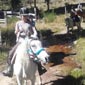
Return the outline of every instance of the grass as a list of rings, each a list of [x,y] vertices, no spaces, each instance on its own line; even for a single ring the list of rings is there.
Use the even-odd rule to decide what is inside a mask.
[[[0,27],[0,30],[3,31],[10,30],[14,28],[15,24],[18,19],[14,16],[12,17],[8,17],[7,20],[7,27],[3,28]]]
[[[77,68],[73,70],[72,69],[70,76],[71,74],[74,78],[78,78],[82,76],[83,76],[82,71],[83,70]]]
[[[77,46],[76,44],[77,54],[78,57],[76,57],[76,60],[81,63],[82,67],[82,69],[85,75],[85,39],[84,38],[80,38],[78,41]]]
[[[7,53],[5,52],[0,52],[0,62],[4,61],[6,59]]]
[[[5,40],[6,44],[8,43],[6,42],[10,43],[8,42],[12,42],[13,38],[12,36],[9,36],[13,34],[14,36],[13,32],[15,24],[15,23],[18,19],[15,17],[11,17],[7,19],[8,23],[6,28],[0,28],[0,29],[2,33],[2,42],[4,42]],[[0,63],[1,63],[6,60],[7,56],[7,52],[10,50],[6,47],[8,46],[7,44],[5,48],[4,46],[0,47]],[[9,37],[10,37],[10,38],[9,39]]]
[[[50,29],[53,32],[57,33],[57,32],[59,32],[66,29],[64,19],[66,17],[64,15],[58,15],[58,16],[54,14],[55,16],[53,17],[52,14],[47,14],[47,15],[45,15],[45,17],[43,19],[36,22],[36,27],[38,30],[47,30]],[[51,21],[51,18],[52,18],[52,21]],[[46,19],[48,19],[47,22]],[[51,18],[49,18],[51,16]],[[47,16],[47,17],[46,17]],[[55,18],[54,18],[55,17]],[[50,22],[49,22],[50,21]]]
[[[81,64],[82,69],[81,67],[81,69],[77,68],[71,71],[70,75],[77,79],[80,78],[81,78],[81,84],[79,85],[85,85],[85,39],[83,38],[79,38],[77,43],[75,47],[76,47],[77,53],[77,55],[75,57],[76,62],[80,64]]]
[[[0,64],[5,61],[6,61],[7,57],[7,51],[1,51],[0,49]]]
[[[45,13],[44,16],[45,22],[51,23],[54,22],[55,18],[56,18],[56,14],[53,12],[51,13],[47,12],[49,13]]]
[[[2,36],[2,42],[8,44],[8,45],[13,43],[14,41],[12,40],[15,40],[15,36],[14,32],[15,24],[18,19],[14,16],[12,17],[8,17],[7,20],[7,27],[3,28],[0,28]]]

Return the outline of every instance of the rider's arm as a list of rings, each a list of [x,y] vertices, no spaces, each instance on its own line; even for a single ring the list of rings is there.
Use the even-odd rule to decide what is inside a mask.
[[[19,28],[18,23],[16,23],[15,28],[15,34],[17,35],[19,31]]]
[[[19,30],[18,21],[15,26],[15,30],[16,38],[16,42],[18,42],[20,33]]]
[[[35,22],[32,22],[31,24],[32,26],[33,34],[30,36],[33,37],[37,38],[38,36],[37,30],[35,26]]]
[[[33,37],[37,38],[37,31],[35,27],[32,27],[33,32],[34,33],[30,36]]]

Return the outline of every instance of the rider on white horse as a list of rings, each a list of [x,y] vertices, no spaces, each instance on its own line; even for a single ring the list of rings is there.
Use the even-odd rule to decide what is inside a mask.
[[[19,20],[16,24],[15,29],[15,33],[17,38],[16,41],[17,43],[16,44],[9,53],[8,60],[8,69],[2,73],[6,76],[12,77],[13,75],[13,64],[15,63],[11,63],[11,60],[16,49],[21,42],[26,38],[32,37],[36,37],[37,39],[37,32],[34,25],[31,23],[29,15],[29,11],[28,8],[24,7],[20,9],[20,12],[21,20]]]

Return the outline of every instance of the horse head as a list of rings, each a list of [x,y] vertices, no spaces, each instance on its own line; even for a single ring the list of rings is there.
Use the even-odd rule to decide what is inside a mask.
[[[29,43],[28,53],[34,56],[34,59],[36,59],[41,62],[45,64],[48,63],[49,59],[49,56],[47,52],[43,47],[41,41],[38,39],[33,39],[33,38],[29,40],[31,41],[27,43]]]

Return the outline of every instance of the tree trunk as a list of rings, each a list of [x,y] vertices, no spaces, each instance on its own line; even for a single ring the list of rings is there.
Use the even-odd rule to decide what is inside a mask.
[[[34,6],[36,9],[36,0],[34,0]]]

